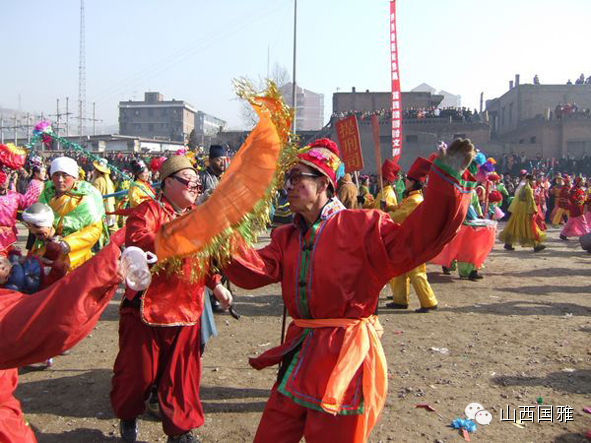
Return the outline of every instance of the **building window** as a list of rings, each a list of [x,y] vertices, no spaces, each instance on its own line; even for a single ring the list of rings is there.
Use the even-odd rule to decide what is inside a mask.
[[[161,111],[161,115],[163,116],[167,116],[168,114],[168,110],[166,109],[162,109]]]
[[[535,144],[536,142],[536,136],[532,136],[531,138],[530,136],[530,142],[531,144]]]
[[[126,131],[126,123],[122,123],[120,124],[121,130],[122,131],[124,131],[122,132]]]
[[[149,131],[153,131],[154,129],[154,125],[153,123],[149,123],[148,125],[148,129]]]
[[[406,138],[406,142],[411,143],[418,143],[418,135],[407,135]]]
[[[135,123],[134,125],[134,129],[139,130],[141,130],[141,124],[139,123]]]
[[[134,112],[135,117],[136,116],[139,116],[140,115],[140,111],[136,109]]]
[[[153,109],[149,109],[147,110],[148,112],[148,116],[151,116],[149,117],[153,116]]]

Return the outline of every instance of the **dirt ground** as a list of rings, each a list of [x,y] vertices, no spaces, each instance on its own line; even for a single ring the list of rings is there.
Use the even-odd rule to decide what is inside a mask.
[[[591,416],[582,409],[591,406],[591,307],[589,281],[591,256],[580,249],[576,241],[560,242],[557,230],[548,231],[548,250],[535,254],[529,249],[518,248],[508,253],[497,243],[487,262],[483,281],[474,282],[442,275],[437,267],[429,265],[429,278],[439,301],[439,311],[427,314],[381,309],[380,318],[385,330],[383,343],[389,366],[390,378],[387,404],[371,438],[371,442],[439,442],[464,441],[449,425],[454,418],[463,417],[468,403],[478,402],[493,415],[493,422],[470,435],[472,441],[501,442],[580,442],[591,425]],[[282,310],[279,285],[273,285],[257,291],[236,290],[237,307],[243,316],[238,322],[227,315],[216,316],[220,336],[211,341],[202,360],[201,396],[205,413],[205,424],[196,434],[205,442],[251,442],[276,373],[274,369],[255,371],[248,366],[246,357],[258,354],[279,342]],[[117,350],[118,300],[110,303],[92,334],[71,351],[70,355],[58,357],[50,370],[21,374],[17,395],[40,442],[101,442],[118,441],[118,423],[110,409],[109,396],[112,367]],[[500,421],[501,409],[535,405],[540,396],[544,404],[554,406],[554,422],[518,424]],[[145,416],[140,421],[140,440],[148,442],[166,441],[159,422]],[[572,422],[558,423],[555,408],[567,405],[573,408]],[[435,412],[415,407],[425,403],[431,405]],[[415,308],[419,305],[413,293],[410,307]],[[383,291],[384,305],[389,289]]]

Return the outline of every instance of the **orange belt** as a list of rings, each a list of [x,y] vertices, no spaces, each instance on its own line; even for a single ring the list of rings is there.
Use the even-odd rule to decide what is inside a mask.
[[[323,410],[335,416],[341,409],[345,393],[360,366],[363,365],[363,373],[362,384],[364,403],[364,426],[359,427],[356,432],[355,441],[362,442],[366,440],[378,419],[385,402],[387,393],[387,365],[380,339],[383,329],[377,316],[373,315],[367,318],[355,319],[293,319],[294,324],[302,328],[345,328],[345,334],[342,347],[336,364],[330,377],[320,405]]]

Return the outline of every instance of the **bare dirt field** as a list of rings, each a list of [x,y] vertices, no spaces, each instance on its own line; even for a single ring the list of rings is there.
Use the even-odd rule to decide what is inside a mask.
[[[429,278],[439,300],[439,311],[427,314],[380,309],[380,319],[386,331],[382,339],[389,366],[389,395],[383,414],[371,437],[372,442],[438,442],[464,441],[458,432],[448,426],[454,418],[464,417],[464,410],[469,403],[478,402],[493,415],[493,422],[470,435],[472,441],[501,442],[580,442],[591,427],[591,415],[583,412],[583,407],[591,407],[591,306],[589,281],[591,256],[580,249],[577,241],[558,241],[558,230],[548,231],[548,248],[539,254],[517,246],[514,252],[506,251],[497,243],[482,272],[486,279],[476,282],[442,275],[437,267],[429,265]],[[202,360],[201,396],[205,413],[205,424],[196,434],[205,442],[240,442],[252,440],[270,388],[276,375],[275,369],[256,371],[247,365],[247,357],[257,354],[279,343],[282,311],[279,285],[274,285],[257,291],[236,290],[237,308],[243,316],[238,322],[227,315],[216,316],[220,336],[211,341]],[[67,355],[57,358],[49,371],[22,373],[17,395],[40,442],[100,442],[119,441],[118,424],[110,408],[109,396],[112,367],[117,350],[118,300],[112,300],[93,333]],[[536,405],[539,397],[544,405],[553,405],[553,421],[521,423],[500,422],[500,412]],[[148,442],[166,441],[159,422],[145,415],[140,421],[140,440]],[[558,406],[572,406],[572,421],[559,423]],[[430,404],[436,411],[416,408],[417,404]],[[419,306],[413,293],[411,309]],[[384,289],[382,305],[390,289]]]

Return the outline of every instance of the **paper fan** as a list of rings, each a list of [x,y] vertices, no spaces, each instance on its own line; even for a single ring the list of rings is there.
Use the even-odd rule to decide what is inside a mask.
[[[11,143],[7,144],[0,144],[0,162],[2,165],[14,170],[21,169],[24,165],[26,160],[27,154],[27,150],[23,148],[18,147]]]
[[[238,151],[209,199],[188,214],[178,218],[163,226],[156,237],[155,244],[159,262],[155,267],[155,272],[163,268],[170,270],[181,271],[183,257],[193,257],[197,261],[191,268],[190,280],[200,278],[212,259],[220,265],[226,263],[239,245],[245,243],[251,244],[256,241],[257,235],[264,228],[269,219],[269,207],[278,187],[283,185],[284,174],[296,161],[297,148],[291,144],[289,130],[293,113],[283,102],[275,85],[270,81],[264,93],[257,95],[245,81],[236,83],[237,94],[242,98],[248,100],[259,117],[259,121]]]

